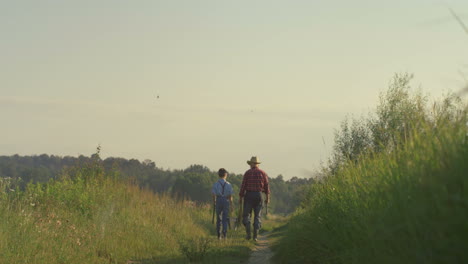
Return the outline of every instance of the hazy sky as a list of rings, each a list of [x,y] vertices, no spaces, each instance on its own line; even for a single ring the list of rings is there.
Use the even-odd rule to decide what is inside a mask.
[[[447,3],[468,23],[468,1],[395,0],[287,1],[248,1],[194,0],[142,1],[94,0],[90,1],[42,0],[0,0],[0,155],[20,154],[91,155],[101,143],[103,157],[113,156],[154,160],[159,167],[181,169],[193,164],[203,164],[214,170],[224,166],[230,172],[243,173],[247,168],[246,160],[256,154],[263,162],[262,167],[273,177],[279,174],[304,177],[329,156],[333,140],[333,132],[347,114],[362,115],[372,109],[394,73],[407,71],[416,74],[414,84],[435,96],[462,86],[461,72],[468,76],[468,37],[448,12]]]

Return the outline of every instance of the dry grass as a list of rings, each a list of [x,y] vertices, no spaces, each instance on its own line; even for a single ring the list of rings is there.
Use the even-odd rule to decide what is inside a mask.
[[[195,255],[204,263],[216,263],[216,260],[237,258],[237,263],[248,256],[251,245],[242,240],[242,233],[231,232],[232,238],[222,244],[214,240],[214,228],[210,223],[210,207],[185,201],[177,201],[166,195],[158,195],[133,185],[124,183],[105,177],[97,167],[78,169],[78,170],[58,181],[51,182],[45,185],[29,185],[26,191],[11,191],[9,181],[2,181],[0,200],[0,263],[158,263],[188,263],[191,255]]]

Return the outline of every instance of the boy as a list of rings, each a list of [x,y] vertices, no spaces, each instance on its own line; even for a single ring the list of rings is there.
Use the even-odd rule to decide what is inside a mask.
[[[212,190],[213,201],[215,205],[216,214],[217,218],[216,226],[218,239],[224,238],[226,238],[227,231],[228,227],[229,215],[229,211],[232,203],[232,199],[233,189],[230,183],[226,181],[228,173],[224,168],[220,168],[218,172],[219,180],[213,185]],[[222,234],[221,231],[221,223],[222,225]]]

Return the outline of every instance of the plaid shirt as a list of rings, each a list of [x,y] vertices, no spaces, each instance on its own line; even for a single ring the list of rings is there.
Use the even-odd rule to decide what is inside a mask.
[[[244,197],[246,192],[248,191],[259,192],[263,192],[267,194],[271,193],[270,192],[268,181],[268,175],[262,170],[258,168],[254,168],[249,170],[244,174],[244,175],[240,190],[239,196]]]

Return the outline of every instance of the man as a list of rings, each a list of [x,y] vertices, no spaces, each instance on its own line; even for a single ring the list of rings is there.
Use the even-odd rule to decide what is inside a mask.
[[[222,238],[226,238],[228,226],[230,205],[232,204],[232,196],[233,192],[232,185],[226,181],[228,173],[224,168],[220,168],[218,172],[219,180],[213,185],[212,190],[213,201],[215,205],[216,215],[217,218],[216,227],[218,239],[221,239],[221,224],[222,226]]]
[[[241,186],[239,195],[240,197],[239,201],[240,203],[244,202],[243,219],[243,223],[246,229],[247,236],[246,237],[247,240],[251,239],[251,216],[252,210],[254,211],[253,238],[256,242],[258,233],[261,226],[261,221],[262,197],[261,192],[265,193],[265,204],[269,204],[269,197],[270,191],[268,181],[268,175],[262,170],[259,167],[260,162],[258,158],[254,156],[247,162],[250,166],[249,170],[245,172]]]

